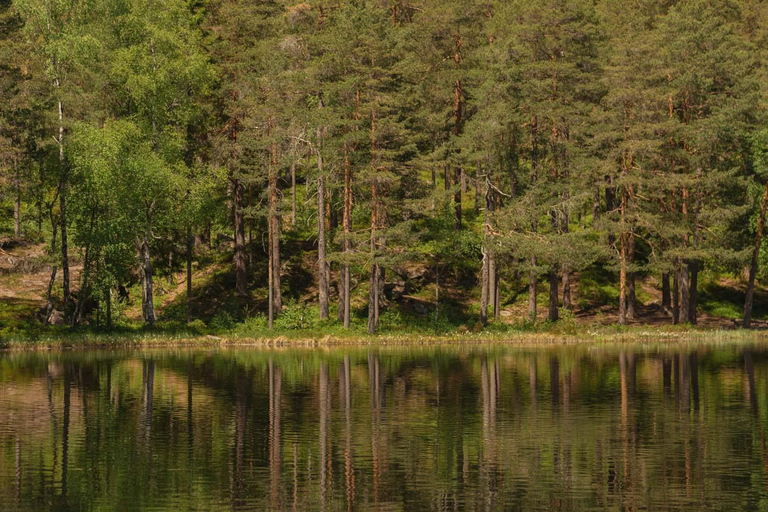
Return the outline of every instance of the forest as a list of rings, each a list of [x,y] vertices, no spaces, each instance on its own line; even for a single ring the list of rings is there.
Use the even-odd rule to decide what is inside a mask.
[[[766,111],[768,2],[749,0],[306,0],[0,0],[0,258],[19,247],[39,247],[33,258],[11,258],[0,277],[8,289],[34,271],[44,275],[39,298],[31,307],[35,325],[110,328],[116,325],[173,323],[229,328],[243,322],[269,329],[306,326],[373,333],[409,326],[479,331],[496,325],[550,323],[601,307],[603,322],[630,324],[653,306],[666,324],[700,324],[704,283],[714,283],[705,295],[716,301],[719,282],[737,282],[735,325],[751,327],[753,310],[768,319],[759,286],[768,279],[768,249],[761,246],[768,200],[768,128]],[[8,292],[0,295],[9,325],[15,307]]]

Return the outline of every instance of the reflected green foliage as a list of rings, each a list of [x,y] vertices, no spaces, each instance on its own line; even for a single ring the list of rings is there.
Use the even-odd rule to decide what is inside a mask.
[[[9,510],[159,509],[314,510],[382,509],[391,510],[758,510],[765,504],[768,414],[768,348],[763,344],[734,345],[715,341],[686,345],[612,345],[529,347],[524,346],[364,348],[341,350],[174,350],[5,353],[0,358],[0,505]]]

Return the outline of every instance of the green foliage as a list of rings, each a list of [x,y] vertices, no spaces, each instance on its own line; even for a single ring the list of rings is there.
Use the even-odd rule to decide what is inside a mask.
[[[192,284],[206,306],[196,305],[215,331],[239,330],[235,320],[249,316],[242,330],[260,332],[267,279],[265,254],[279,246],[285,303],[274,324],[278,331],[334,330],[335,322],[320,323],[314,311],[318,226],[327,226],[327,258],[335,279],[341,264],[351,265],[354,308],[362,314],[372,265],[385,268],[387,292],[405,280],[409,288],[382,308],[381,329],[450,332],[463,325],[471,332],[478,315],[483,264],[492,257],[500,276],[501,306],[523,302],[528,282],[550,274],[578,276],[576,304],[585,309],[619,304],[618,276],[694,272],[697,267],[738,274],[751,255],[768,168],[765,96],[765,48],[765,3],[717,0],[674,2],[591,0],[493,1],[425,0],[417,5],[345,0],[331,4],[288,4],[276,1],[90,0],[14,0],[0,5],[0,231],[10,234],[16,198],[24,232],[50,242],[64,213],[59,200],[65,193],[71,257],[83,259],[80,287],[101,317],[111,290],[183,270],[188,246],[198,270],[215,260],[217,288],[206,295],[207,276]],[[234,297],[228,288],[235,213],[242,215],[248,241],[238,240],[238,256],[247,252],[249,289]],[[170,290],[174,297],[165,320],[179,323],[189,318],[185,294]],[[266,249],[268,208],[274,203],[279,243]],[[403,293],[430,304],[429,314],[410,314]],[[318,179],[325,184],[327,211],[317,212]],[[353,204],[346,233],[341,219],[345,192]],[[763,243],[758,277],[765,277],[768,251]],[[135,313],[114,305],[115,323]],[[704,287],[702,298],[713,305],[717,298]],[[541,292],[533,301],[547,305]]]

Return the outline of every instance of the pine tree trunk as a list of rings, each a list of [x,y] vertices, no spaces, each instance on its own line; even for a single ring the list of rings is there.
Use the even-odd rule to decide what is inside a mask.
[[[50,318],[53,310],[52,292],[57,272],[57,266],[55,258],[51,265],[51,273],[46,294],[46,310],[44,324],[47,328],[50,322]],[[51,239],[51,254],[55,256],[57,251],[56,247],[57,231],[57,224],[53,211],[53,205],[51,205],[50,214],[52,234]]]
[[[487,251],[483,247],[482,252],[483,256],[481,270],[481,299],[480,322],[484,327],[487,323],[488,304],[489,292],[489,264]]]
[[[671,301],[670,278],[669,273],[664,272],[666,273],[662,273],[662,290],[661,305],[662,311],[668,314],[671,310]]]
[[[14,228],[14,236],[18,238],[21,234],[21,215],[20,211],[21,207],[21,185],[20,172],[17,159],[14,158],[14,170],[15,178],[14,176],[15,193],[13,210]]]
[[[291,176],[291,227],[294,228],[296,221],[296,162],[292,160],[290,172]]]
[[[563,300],[563,308],[569,311],[572,310],[571,283],[571,273],[566,263],[562,267],[562,282],[563,290],[562,294]],[[567,212],[562,215],[560,226],[560,233],[569,233],[569,216]],[[566,200],[570,195],[565,191],[563,195]]]
[[[270,253],[268,256],[268,296],[267,300],[268,304],[268,328],[271,329],[274,327],[274,319],[275,315],[274,306],[274,302],[273,298],[274,294],[274,286],[273,277],[274,275],[273,260]],[[269,252],[271,253],[271,249]]]
[[[628,271],[627,274],[627,309],[626,311],[628,319],[636,319],[636,294],[635,285],[636,277],[634,272]],[[632,266],[634,262],[635,242],[634,235],[631,230],[628,236],[628,250],[627,259],[628,265]]]
[[[231,178],[233,198],[234,248],[234,260],[236,284],[236,293],[243,298],[247,293],[246,288],[247,284],[245,242],[245,230],[243,212],[242,214],[243,202],[244,188],[239,179]]]
[[[746,293],[744,315],[742,325],[745,329],[750,327],[752,314],[754,290],[756,275],[758,267],[759,256],[764,227],[766,212],[768,205],[768,183],[766,183],[761,203],[760,215],[759,215],[755,240]]]
[[[188,226],[187,231],[186,263],[186,304],[187,322],[191,322],[192,281],[192,261],[194,242],[194,238],[192,234],[191,226]]]
[[[688,322],[690,318],[690,288],[689,271],[687,263],[680,266],[680,275],[679,279],[680,285],[680,317],[683,322]]]
[[[619,251],[620,267],[619,290],[619,323],[623,325],[627,323],[628,316],[627,307],[627,281],[629,252],[629,241],[631,234],[627,232],[626,221],[626,213],[628,198],[626,187],[623,187],[621,196],[620,211],[620,229],[619,240],[620,244]],[[606,189],[606,198],[608,198],[608,194]]]
[[[318,188],[317,192],[318,208],[317,216],[318,228],[318,285],[319,315],[320,319],[328,319],[329,315],[329,284],[326,255],[326,240],[325,217],[326,210],[325,203],[325,186],[322,151],[322,133],[319,127],[317,131],[318,143],[317,159],[318,171]]]
[[[535,267],[537,263],[535,255],[531,257],[531,265],[532,267],[529,274],[528,293],[528,311],[530,322],[536,322],[537,318],[537,277]]]
[[[151,236],[148,229],[144,236],[138,240],[138,245],[140,265],[140,275],[142,283],[142,306],[143,320],[148,326],[153,327],[155,322],[154,300],[153,289],[153,272],[151,263],[149,243]]]
[[[675,269],[673,276],[672,297],[672,309],[673,325],[678,325],[680,318],[680,293],[679,278],[680,274],[679,269]]]
[[[377,145],[376,122],[376,115],[374,110],[371,115],[371,163],[374,173],[373,180],[371,184],[371,242],[371,273],[369,295],[369,305],[368,332],[372,334],[378,329],[381,288],[382,286],[382,271],[378,264],[376,256],[376,252],[378,248],[378,235],[377,230],[380,221],[379,200],[375,177],[377,159],[376,150]],[[446,165],[446,178],[449,179],[448,170]]]
[[[68,243],[67,228],[66,203],[67,180],[68,178],[65,164],[63,138],[64,133],[63,116],[63,105],[60,99],[58,102],[58,117],[59,123],[58,132],[59,164],[61,176],[59,196],[60,212],[61,247],[62,265],[63,308],[66,312],[70,299],[70,274],[68,254]],[[58,79],[56,81],[56,88],[60,87]]]
[[[277,147],[274,143],[271,148],[271,157],[268,181],[269,211],[269,217],[268,222],[269,232],[270,256],[272,264],[272,281],[273,287],[271,299],[274,305],[274,314],[279,314],[282,309],[281,284],[280,232],[279,219],[278,175],[277,160]]]
[[[690,322],[691,315],[690,310],[691,303],[690,300],[690,276],[689,272],[690,262],[686,260],[681,267],[680,274],[681,302],[681,320],[684,322]],[[689,217],[688,202],[689,192],[687,188],[682,188],[682,195],[683,199],[682,208],[683,221],[688,221]],[[684,248],[689,251],[690,243],[690,238],[688,233],[683,235]]]
[[[549,274],[550,290],[548,320],[551,321],[556,321],[559,319],[558,306],[558,274],[556,270],[552,269]]]
[[[494,299],[494,318],[497,322],[500,318],[501,311],[500,306],[500,286],[499,271],[499,267],[494,257],[494,272],[492,276],[493,280],[491,284],[493,287],[493,291],[492,295]]]
[[[454,171],[454,177],[456,188],[454,194],[455,216],[455,229],[460,231],[462,222],[462,192],[460,184],[461,180],[461,169],[457,167]]]
[[[376,224],[377,224],[376,213],[377,208],[376,203],[376,187],[373,183],[372,188],[371,223],[371,240],[370,244],[371,260],[371,268],[369,290],[368,333],[371,334],[375,332],[378,326],[378,315],[379,299],[378,294],[379,288],[379,284],[378,280],[379,276],[378,266],[376,263]]]
[[[690,286],[689,295],[688,322],[693,325],[697,325],[697,303],[698,293],[697,288],[698,282],[699,262],[698,260],[694,260],[689,263]]]
[[[347,147],[345,144],[344,151],[344,195],[342,224],[343,234],[342,248],[345,260],[341,270],[339,300],[339,320],[343,322],[345,328],[349,328],[350,322],[350,266],[348,262],[351,251],[351,242],[350,238],[351,234],[352,208],[352,172]]]

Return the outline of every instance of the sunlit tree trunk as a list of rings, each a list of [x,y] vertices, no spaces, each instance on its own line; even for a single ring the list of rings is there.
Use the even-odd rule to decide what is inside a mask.
[[[187,321],[188,323],[191,319],[192,283],[192,261],[194,242],[194,238],[192,234],[191,226],[188,225],[187,230],[186,262],[186,299]]]
[[[752,311],[753,305],[754,288],[758,264],[759,256],[765,221],[766,211],[768,207],[768,183],[766,183],[763,194],[761,203],[761,207],[755,236],[755,240],[746,292],[744,315],[742,325],[745,328],[750,328]]]
[[[277,181],[278,177],[277,158],[277,146],[274,142],[271,147],[271,154],[268,181],[268,190],[269,212],[268,224],[269,232],[269,254],[272,277],[272,295],[269,299],[273,302],[274,314],[279,314],[282,308],[281,283],[280,233],[279,216],[279,202]]]
[[[58,136],[57,140],[58,148],[58,159],[60,174],[59,197],[59,203],[60,209],[59,216],[61,235],[62,279],[63,299],[64,309],[66,312],[70,299],[70,274],[68,254],[68,242],[67,219],[66,209],[67,203],[67,190],[68,174],[65,162],[64,143],[64,118],[63,103],[61,99],[61,84],[59,76],[54,79],[54,85],[59,96],[57,100],[58,126]],[[53,59],[53,66],[54,70],[58,71],[58,63],[55,57]]]
[[[50,323],[50,319],[53,309],[52,291],[57,273],[57,265],[55,257],[56,253],[57,227],[58,223],[53,212],[53,205],[51,205],[50,211],[51,227],[52,231],[51,238],[51,254],[54,255],[54,259],[51,264],[51,272],[46,294],[46,310],[44,323],[47,327]]]
[[[628,319],[636,319],[636,292],[635,288],[636,280],[636,274],[632,271],[627,271],[627,287],[626,291],[627,295],[627,306],[626,315]],[[627,258],[627,262],[630,266],[634,264],[635,254],[635,240],[634,233],[630,230],[628,237]]]
[[[151,236],[148,218],[147,222],[148,224],[145,234],[137,240],[138,252],[140,264],[140,276],[142,284],[142,314],[144,322],[149,326],[153,328],[155,321],[154,299],[153,288],[153,272],[150,254],[150,242]]]
[[[236,178],[230,178],[232,186],[233,204],[234,242],[234,260],[236,284],[236,293],[243,298],[247,293],[246,289],[247,283],[245,244],[245,232],[244,217],[242,212],[243,206],[244,187],[241,181]]]
[[[376,166],[376,114],[372,111],[371,118],[371,161],[374,172],[371,185],[371,233],[370,248],[371,270],[370,277],[368,323],[367,327],[368,333],[374,333],[378,327],[379,316],[380,288],[380,269],[377,260],[376,253],[378,246],[378,235],[377,230],[379,222],[379,201],[377,190],[375,174]],[[447,169],[446,171],[446,177],[448,177]]]
[[[329,284],[328,265],[326,257],[326,237],[325,216],[326,212],[325,201],[325,196],[326,192],[323,166],[322,147],[322,131],[319,127],[317,131],[318,146],[317,155],[318,177],[318,188],[317,192],[318,210],[317,216],[318,228],[318,287],[319,313],[320,319],[327,319],[329,316]]]
[[[342,227],[343,233],[342,248],[345,260],[342,265],[340,278],[339,303],[339,320],[342,321],[345,328],[349,328],[350,322],[350,266],[348,260],[351,254],[351,239],[352,205],[353,201],[352,194],[352,173],[347,146],[345,144],[344,149],[344,186],[343,209]]]

